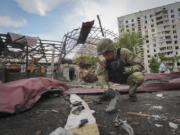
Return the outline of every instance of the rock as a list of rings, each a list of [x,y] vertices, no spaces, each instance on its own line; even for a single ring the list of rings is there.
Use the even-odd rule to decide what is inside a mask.
[[[159,124],[155,124],[156,127],[163,127],[163,125]]]
[[[177,129],[178,127],[178,125],[172,122],[169,122],[169,126],[174,129]]]

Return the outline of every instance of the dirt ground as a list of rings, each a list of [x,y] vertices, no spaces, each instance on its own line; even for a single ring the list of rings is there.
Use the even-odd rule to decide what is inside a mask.
[[[80,95],[89,105],[91,109],[95,111],[94,117],[96,118],[99,129],[101,135],[128,135],[121,127],[115,127],[113,122],[118,112],[121,120],[125,121],[132,126],[136,135],[180,135],[180,95],[180,91],[168,91],[166,92],[140,93],[138,93],[138,102],[133,103],[128,100],[128,94],[121,94],[118,103],[118,111],[110,114],[104,111],[104,110],[108,104],[107,100],[100,105],[93,101],[99,97],[99,95]],[[14,115],[10,115],[6,116],[0,118],[0,135],[47,135],[55,129],[59,127],[64,127],[65,124],[70,111],[70,105],[68,99],[69,96],[61,96],[59,97],[50,97],[42,98],[39,102],[35,104],[33,108],[22,113]],[[150,114],[153,116],[151,117],[145,117],[135,116],[127,114],[127,112],[134,112]],[[177,129],[175,129],[169,126],[169,122],[173,122],[179,126]],[[157,94],[162,94],[163,97],[158,97]],[[161,127],[157,127],[156,124],[160,124]]]

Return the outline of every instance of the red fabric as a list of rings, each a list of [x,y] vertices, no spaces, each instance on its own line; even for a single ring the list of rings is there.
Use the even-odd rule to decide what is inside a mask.
[[[172,90],[180,90],[180,78],[175,79],[168,81],[170,82],[154,83],[144,83],[139,87],[138,87],[137,91],[141,91],[142,93],[142,91],[147,92],[159,91]],[[66,94],[88,94],[103,93],[105,89],[95,88],[73,88],[69,89],[70,90],[63,92]],[[127,85],[119,85],[115,86],[112,86],[112,88],[117,90],[121,92],[128,92],[129,86]]]
[[[64,89],[64,90],[68,88],[66,85],[56,80],[48,78],[38,77],[40,78],[21,79],[23,80],[14,81],[6,83],[0,84],[0,112],[14,113],[17,111],[23,111],[32,107],[33,104],[38,101],[42,94],[48,91],[50,91],[50,88],[55,87],[60,87]]]
[[[173,72],[169,73],[157,73],[145,74],[145,80],[168,80],[178,78],[180,78],[180,72]]]

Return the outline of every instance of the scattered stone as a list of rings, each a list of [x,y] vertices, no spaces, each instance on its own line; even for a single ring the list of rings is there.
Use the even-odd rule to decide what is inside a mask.
[[[163,109],[163,106],[151,106],[150,110],[151,109],[159,109],[159,110]]]
[[[169,126],[174,129],[177,129],[178,127],[178,125],[172,122],[169,122]]]
[[[132,126],[139,126],[141,124],[138,122],[133,122],[129,124]]]
[[[156,127],[163,127],[163,125],[159,124],[155,124]]]
[[[167,117],[165,116],[153,115],[151,116],[156,120],[167,120]]]
[[[160,94],[156,94],[157,97],[164,98],[162,93],[158,93]]]
[[[51,111],[56,113],[60,112],[58,111],[54,109],[51,110]]]

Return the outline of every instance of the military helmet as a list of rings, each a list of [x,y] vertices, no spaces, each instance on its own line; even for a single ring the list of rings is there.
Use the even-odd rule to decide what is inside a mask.
[[[114,47],[113,42],[111,39],[105,38],[107,39],[101,39],[103,40],[99,41],[97,48],[98,55],[102,55],[104,53],[108,51],[114,51],[115,49],[115,45]]]

